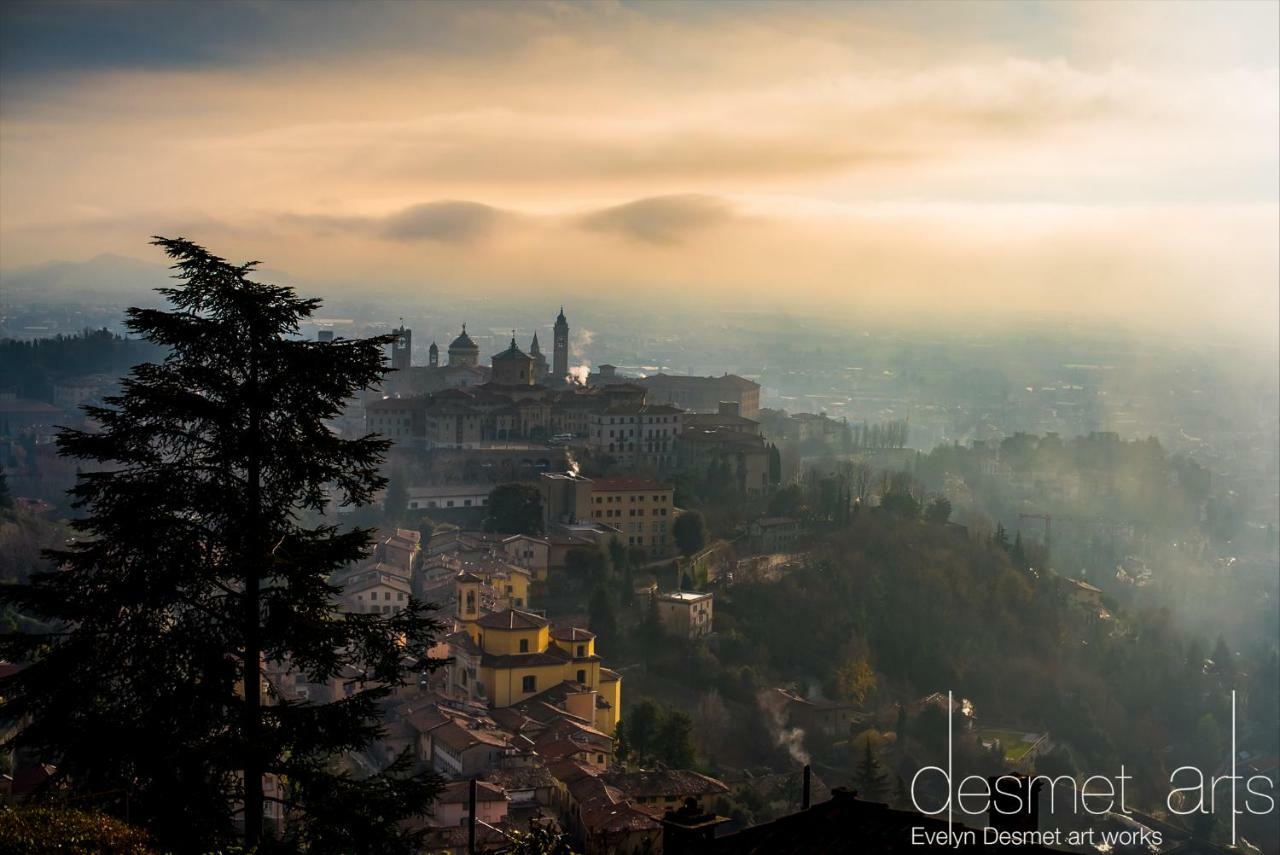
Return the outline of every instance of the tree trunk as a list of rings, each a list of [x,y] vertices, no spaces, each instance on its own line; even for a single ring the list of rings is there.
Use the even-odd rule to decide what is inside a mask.
[[[259,844],[263,821],[263,766],[260,742],[261,698],[260,582],[263,556],[261,485],[261,412],[258,387],[257,358],[251,357],[249,384],[249,453],[247,465],[249,527],[248,536],[248,559],[245,563],[244,606],[244,732],[245,748],[244,771],[244,830],[245,848],[250,851]]]

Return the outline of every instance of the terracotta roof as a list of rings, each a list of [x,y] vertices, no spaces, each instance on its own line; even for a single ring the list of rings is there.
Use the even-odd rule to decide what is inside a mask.
[[[576,694],[585,691],[590,691],[588,687],[576,681],[564,680],[521,703],[526,704],[537,702],[541,702],[559,707],[564,703],[568,694]]]
[[[685,416],[684,423],[686,427],[691,427],[729,425],[754,426],[759,425],[758,421],[738,415],[727,413],[690,413]]]
[[[558,718],[548,723],[543,732],[539,734],[535,744],[546,743],[560,739],[568,739],[586,744],[598,750],[612,751],[613,739],[601,731],[576,719],[564,718]]]
[[[643,404],[636,402],[625,402],[610,405],[602,411],[600,415],[679,415],[684,413],[684,409],[668,404]]]
[[[629,832],[660,831],[661,825],[656,818],[626,801],[613,801],[605,797],[597,797],[580,804],[580,818],[585,828],[592,834],[624,833]]]
[[[442,641],[446,643],[457,644],[471,651],[479,652],[479,648],[466,630],[459,630],[445,636]]]
[[[671,375],[659,373],[645,378],[640,378],[639,382],[645,385],[692,386],[708,386],[721,385],[731,387],[740,390],[758,389],[760,385],[737,375],[725,374],[718,377],[712,376]]]
[[[384,410],[391,411],[418,408],[424,408],[426,404],[426,399],[417,397],[387,397],[370,402],[365,407],[366,411],[380,411]]]
[[[560,719],[565,718],[586,723],[586,721],[562,708],[544,700],[540,700],[536,696],[518,704],[517,708],[528,717],[541,725],[546,725]]]
[[[592,492],[656,491],[674,490],[672,484],[651,479],[637,478],[603,478],[592,480]]]
[[[543,627],[549,624],[547,620],[535,614],[511,608],[502,611],[485,615],[476,622],[479,626],[490,629],[534,629]]]
[[[588,765],[574,759],[565,759],[549,763],[546,768],[554,778],[566,784],[571,784],[582,779],[596,776],[599,772]]]
[[[436,802],[441,804],[456,803],[469,804],[469,780],[449,782],[435,798]],[[505,790],[499,785],[482,780],[477,780],[477,802],[507,802],[509,798]]]
[[[607,668],[601,667],[600,670],[600,682],[615,682],[621,680],[621,675],[617,672]]]
[[[485,778],[504,788],[509,793],[513,791],[534,789],[554,786],[554,779],[548,768],[540,763],[535,765],[489,770],[484,773]]]
[[[553,647],[544,652],[535,652],[520,654],[499,655],[484,653],[480,662],[483,667],[501,668],[505,669],[523,667],[542,667],[562,665],[569,656]]]
[[[553,761],[582,754],[598,753],[604,749],[591,746],[581,741],[569,739],[556,739],[538,745],[536,749],[539,755],[549,761]]]
[[[410,713],[404,717],[404,721],[415,730],[420,733],[426,733],[453,720],[442,712],[438,708],[431,706]]]
[[[564,627],[551,630],[551,637],[558,640],[568,641],[572,642],[592,640],[596,638],[595,634],[583,629],[574,627]]]
[[[410,586],[408,581],[401,575],[389,572],[373,570],[354,575],[348,578],[343,588],[344,596],[364,591],[370,588],[383,585],[403,593],[410,593]]]
[[[512,734],[519,734],[527,728],[538,725],[535,721],[512,707],[502,707],[490,710],[490,715],[500,727]]]
[[[721,781],[691,770],[660,770],[656,771],[605,772],[600,778],[632,798],[649,798],[657,796],[668,796],[685,797],[728,792],[728,787]]]
[[[506,748],[510,744],[504,733],[492,729],[464,727],[455,722],[451,721],[436,728],[432,732],[432,740],[440,742],[455,751],[461,751],[479,744],[484,744],[496,747]]]

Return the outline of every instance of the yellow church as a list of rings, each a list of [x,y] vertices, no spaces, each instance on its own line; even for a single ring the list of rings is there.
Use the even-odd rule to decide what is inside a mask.
[[[482,607],[483,578],[465,571],[455,578],[457,603],[454,620],[459,629],[447,638],[451,657],[449,683],[452,694],[495,707],[506,707],[541,701],[563,709],[605,733],[614,733],[620,713],[620,675],[601,665],[601,658],[595,651],[595,634],[581,628],[552,628],[546,618],[514,607],[488,613]]]

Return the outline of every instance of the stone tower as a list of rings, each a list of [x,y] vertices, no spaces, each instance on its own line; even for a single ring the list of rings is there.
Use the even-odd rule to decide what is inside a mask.
[[[411,364],[411,345],[412,332],[403,325],[403,319],[401,319],[401,326],[393,331],[396,338],[392,345],[391,360],[391,369],[399,371],[407,370]]]
[[[457,601],[455,612],[456,619],[461,622],[469,622],[477,620],[481,614],[481,593],[482,579],[469,572],[462,572],[455,579],[455,589]]]
[[[429,349],[429,365],[431,368],[435,368],[439,366],[439,349],[437,344],[433,341]]]
[[[549,366],[545,355],[541,352],[537,334],[535,330],[532,340],[529,355],[534,360],[534,380],[535,384],[545,383],[549,372]]]
[[[563,383],[569,372],[568,360],[569,356],[569,327],[562,306],[554,326],[553,353],[553,373],[555,382]]]

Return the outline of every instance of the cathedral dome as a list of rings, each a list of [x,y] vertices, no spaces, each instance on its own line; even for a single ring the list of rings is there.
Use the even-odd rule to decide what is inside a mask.
[[[449,350],[452,351],[468,350],[478,352],[479,348],[466,332],[465,323],[464,325],[461,334],[450,343]]]
[[[492,362],[520,360],[523,361],[529,360],[532,358],[519,349],[514,337],[513,337],[509,346],[506,350],[492,357]]]

